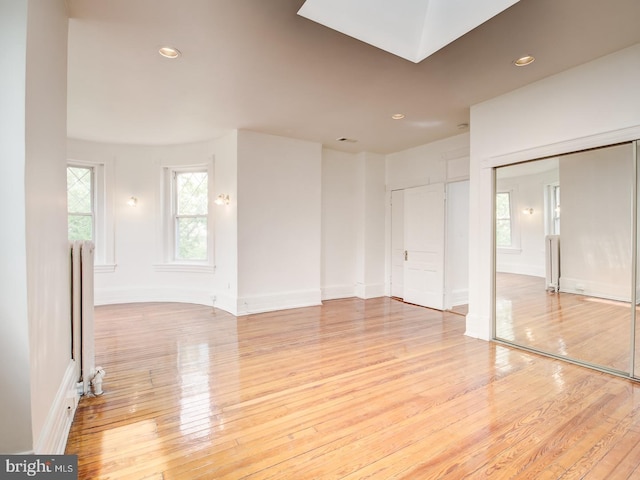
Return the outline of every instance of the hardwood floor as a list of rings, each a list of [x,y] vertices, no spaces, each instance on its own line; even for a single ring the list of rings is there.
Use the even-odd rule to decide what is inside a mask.
[[[566,293],[550,293],[545,290],[545,278],[523,275],[499,273],[496,277],[496,336],[510,341],[553,354],[585,361],[622,372],[630,372],[631,307],[628,303]]]
[[[370,300],[349,299],[327,302],[322,306],[235,318],[213,308],[181,304],[131,304],[96,308],[96,360],[106,371],[103,396],[81,399],[65,452],[78,455],[81,479],[379,479],[394,478],[419,479],[506,478],[529,479],[640,479],[640,386],[630,381],[552,359],[464,336],[464,317],[381,298]]]

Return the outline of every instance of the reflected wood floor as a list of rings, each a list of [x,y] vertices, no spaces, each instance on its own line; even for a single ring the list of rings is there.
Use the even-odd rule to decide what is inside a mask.
[[[578,359],[622,372],[630,372],[631,307],[629,303],[567,293],[549,293],[545,288],[545,278],[516,274],[498,273],[496,277],[496,337],[558,355]]]
[[[381,298],[369,300],[349,299],[326,302],[323,306],[238,317],[204,306],[177,304],[133,304],[96,308],[96,346],[98,363],[106,369],[103,396],[82,398],[70,433],[66,453],[78,455],[80,479],[379,479],[394,478],[419,479],[506,478],[529,479],[640,479],[640,387],[630,381],[559,361],[464,336],[464,317]]]

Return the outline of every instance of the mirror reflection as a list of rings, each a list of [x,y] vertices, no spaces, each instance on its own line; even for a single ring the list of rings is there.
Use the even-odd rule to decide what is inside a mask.
[[[631,143],[496,168],[496,203],[495,326],[496,338],[529,348],[619,372],[629,372],[631,357],[631,302],[633,250],[632,244],[634,168],[633,149]]]

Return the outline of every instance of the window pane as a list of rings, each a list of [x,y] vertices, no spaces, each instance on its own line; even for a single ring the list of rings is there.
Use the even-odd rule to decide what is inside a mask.
[[[502,247],[507,247],[512,245],[511,236],[511,224],[509,219],[505,220],[496,220],[496,242],[497,246]]]
[[[91,168],[75,167],[67,167],[67,182],[68,212],[73,213],[79,213],[92,214],[92,187]]]
[[[510,194],[506,191],[505,193],[496,193],[496,245],[499,247],[508,247],[512,245],[511,230],[511,217]]]
[[[510,193],[498,193],[496,196],[496,218],[501,219],[506,219],[510,218]]]
[[[69,240],[92,240],[93,226],[92,216],[88,215],[80,215],[68,214],[68,236]]]
[[[176,178],[177,198],[177,215],[206,215],[208,211],[208,201],[207,172],[182,172],[177,174]]]
[[[177,220],[177,227],[176,258],[183,260],[207,260],[207,219],[204,217],[179,217]]]

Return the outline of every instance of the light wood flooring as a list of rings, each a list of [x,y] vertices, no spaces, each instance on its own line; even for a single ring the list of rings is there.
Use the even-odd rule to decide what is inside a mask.
[[[573,358],[622,372],[630,372],[631,326],[631,307],[629,303],[566,293],[549,293],[545,288],[545,279],[526,275],[499,273],[496,277],[496,336],[516,343],[561,356]]]
[[[368,300],[350,299],[327,302],[322,306],[235,318],[213,308],[181,304],[131,304],[96,308],[96,346],[98,363],[106,370],[103,396],[81,399],[65,452],[78,455],[80,479],[389,479],[621,479],[640,478],[640,386],[630,381],[560,361],[464,336],[465,317],[414,306],[387,298]]]

